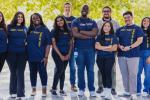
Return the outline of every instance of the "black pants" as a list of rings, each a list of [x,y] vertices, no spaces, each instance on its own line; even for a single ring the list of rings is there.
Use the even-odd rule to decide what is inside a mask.
[[[103,58],[97,57],[97,60],[96,60],[98,67],[102,74],[102,80],[104,88],[112,88],[112,76],[111,75],[112,69],[114,65],[115,61],[115,57],[113,58]]]
[[[7,56],[7,61],[10,71],[10,83],[9,90],[10,94],[17,94],[18,97],[22,97],[25,96],[24,91],[25,93],[24,87],[25,89],[24,80],[24,74],[26,63],[26,54],[24,53],[11,53],[9,52]]]
[[[6,57],[6,52],[2,53],[0,53],[0,72],[1,72],[4,65],[4,64]]]
[[[60,90],[63,90],[65,78],[65,72],[68,62],[69,61],[62,61],[57,53],[53,50],[52,52],[52,56],[56,66],[54,76],[52,89],[56,90],[57,89],[57,85],[60,80]]]

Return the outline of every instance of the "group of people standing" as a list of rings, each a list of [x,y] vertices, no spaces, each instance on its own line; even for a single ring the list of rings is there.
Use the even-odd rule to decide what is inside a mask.
[[[51,90],[50,91],[52,95],[58,95],[57,90],[57,86],[59,82],[60,88],[59,95],[65,96],[67,95],[63,88],[64,88],[65,76],[65,71],[69,62],[70,70],[70,77],[71,91],[76,92],[78,91],[78,96],[83,96],[86,88],[84,73],[86,67],[87,75],[88,86],[89,92],[91,97],[96,97],[96,92],[101,94],[101,96],[107,99],[112,99],[112,95],[116,95],[116,65],[117,57],[121,72],[124,89],[123,96],[130,96],[134,99],[142,93],[141,88],[142,90],[141,76],[143,69],[145,78],[144,81],[144,86],[143,95],[146,96],[150,93],[150,18],[148,17],[143,18],[142,22],[140,27],[133,23],[134,16],[133,16],[132,12],[128,11],[123,14],[125,25],[121,27],[119,26],[118,22],[111,17],[112,10],[109,6],[105,6],[102,10],[103,18],[97,21],[97,23],[92,19],[88,17],[89,11],[90,10],[88,5],[83,5],[81,12],[81,16],[77,18],[71,15],[71,9],[72,5],[68,2],[64,4],[64,11],[63,15],[57,16],[54,21],[53,29],[50,31],[44,23],[42,17],[39,13],[35,13],[31,15],[30,22],[30,26],[27,28],[25,24],[25,18],[23,12],[17,12],[14,17],[10,24],[6,28],[4,17],[2,12],[0,12],[0,71],[1,71],[5,61],[5,58],[10,70],[10,82],[9,91],[11,98],[15,98],[18,100],[25,98],[25,90],[24,73],[27,60],[29,64],[30,73],[30,77],[32,90],[31,96],[35,96],[36,94],[37,73],[39,72],[40,77],[42,86],[42,96],[45,97],[47,96],[47,79],[48,81],[47,68],[48,58],[51,46],[52,44],[52,57],[55,63],[54,76]],[[98,68],[98,89],[95,93],[94,78],[94,65],[96,61]],[[76,86],[76,70],[77,68],[78,84],[79,91]]]

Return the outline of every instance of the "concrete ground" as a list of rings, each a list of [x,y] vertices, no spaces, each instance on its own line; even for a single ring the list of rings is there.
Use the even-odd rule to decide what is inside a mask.
[[[52,96],[49,91],[48,94],[47,98],[42,98],[41,95],[41,83],[39,78],[38,76],[37,90],[37,94],[35,98],[31,97],[30,98],[31,88],[29,76],[29,71],[28,64],[27,64],[25,72],[25,90],[26,96],[28,99],[29,100],[102,100],[104,99],[100,97],[100,93],[99,95],[98,93],[96,98],[91,98],[89,97],[89,93],[87,89],[86,88],[85,96],[80,98],[75,93],[71,93],[70,90],[69,73],[69,67],[67,67],[66,75],[65,84],[64,90],[67,92],[67,96],[66,97],[56,96]],[[8,67],[8,66],[5,62],[5,65],[2,71],[2,73],[0,73],[0,100],[12,100],[9,97],[9,83],[10,73]],[[49,60],[49,62],[47,67],[48,77],[48,92],[51,88],[53,79],[54,69],[55,66],[53,61],[50,55]],[[120,70],[117,63],[116,67],[117,75],[117,85],[116,89],[118,94],[119,94],[123,91],[122,78],[120,72]],[[97,69],[96,63],[94,68],[95,72],[95,84],[96,90],[98,86],[97,83]],[[113,100],[130,100],[130,98],[125,98],[117,96],[114,96]],[[150,100],[150,98],[148,97],[144,97],[140,96],[139,95],[138,100]],[[86,78],[86,75],[85,76]],[[143,77],[142,78],[143,80]]]

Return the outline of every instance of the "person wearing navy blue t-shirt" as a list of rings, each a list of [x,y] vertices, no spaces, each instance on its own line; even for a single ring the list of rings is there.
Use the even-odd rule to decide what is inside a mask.
[[[71,55],[69,60],[70,74],[70,78],[71,90],[75,92],[77,91],[77,88],[75,84],[76,84],[76,70],[75,63],[74,50],[74,46],[73,46]],[[72,4],[68,2],[67,1],[64,5],[64,14],[63,14],[69,28],[71,31],[71,24],[75,18],[75,17],[71,15],[71,12]]]
[[[123,14],[123,16],[126,24],[127,25],[123,26],[117,30],[116,34],[119,40],[118,59],[119,66],[121,71],[125,93],[122,95],[131,95],[132,99],[136,99],[137,77],[137,71],[139,63],[140,43],[141,44],[143,40],[143,33],[142,29],[138,26],[134,24],[133,23],[133,17],[132,12],[128,11]]]
[[[50,32],[49,30],[44,23],[42,19],[42,16],[38,13],[34,13],[33,15],[32,13],[30,20],[30,25],[27,34],[27,47],[28,59],[30,71],[30,78],[32,89],[32,91],[31,96],[35,96],[36,94],[37,75],[37,72],[39,72],[40,80],[41,78],[42,88],[42,97],[48,96],[47,95],[47,71],[46,69],[48,61],[48,57],[50,49],[51,41],[50,36]]]
[[[140,58],[138,70],[137,79],[137,94],[140,95],[141,95],[142,84],[141,79],[141,75],[144,69],[144,85],[143,83],[144,87],[143,92],[143,96],[148,96],[148,95],[150,92],[150,62],[149,64],[147,60],[150,59],[150,18],[148,17],[144,17],[146,18],[143,18],[141,26],[142,30],[143,28],[144,33],[143,42],[140,46]]]
[[[94,73],[95,55],[95,38],[97,34],[97,25],[95,21],[89,18],[88,19],[89,7],[88,5],[84,5],[81,10],[81,17],[78,18],[73,21],[72,26],[72,30],[75,41],[75,46],[77,53],[76,61],[78,69],[78,83],[79,91],[78,95],[81,96],[85,95],[84,94],[85,88],[85,84],[84,73],[86,67],[87,71],[88,87],[90,92],[90,96],[94,97],[96,96],[94,82]]]
[[[27,29],[25,25],[25,21],[24,14],[21,12],[17,12],[14,17],[11,23],[11,24],[8,25],[8,46],[7,61],[10,71],[10,86],[9,91],[12,98],[15,98],[17,96],[18,100],[19,98],[23,98],[25,97],[25,93],[24,78],[24,74],[26,63],[26,35]]]
[[[71,33],[68,27],[67,28],[67,24],[64,17],[62,16],[57,16],[55,19],[54,23],[54,27],[52,31],[51,30],[52,38],[52,43],[53,47],[52,52],[52,57],[54,61],[56,68],[55,66],[55,70],[53,82],[51,91],[52,95],[57,95],[57,91],[56,93],[58,82],[60,83],[60,92],[59,90],[60,95],[65,96],[67,95],[65,91],[63,90],[64,86],[65,76],[65,71],[71,54],[72,48],[72,38]]]
[[[2,12],[0,12],[0,72],[1,72],[4,65],[5,60],[6,58],[7,44],[7,31],[4,17]]]
[[[113,26],[111,22],[105,22],[102,27],[101,32],[101,34],[97,36],[95,47],[97,50],[97,60],[96,60],[98,67],[102,74],[102,79],[104,90],[101,95],[105,96],[105,98],[110,99],[112,99],[111,95],[112,81],[112,77],[111,75],[112,69],[115,63],[115,51],[117,51],[117,42],[118,44],[117,38],[114,34]]]

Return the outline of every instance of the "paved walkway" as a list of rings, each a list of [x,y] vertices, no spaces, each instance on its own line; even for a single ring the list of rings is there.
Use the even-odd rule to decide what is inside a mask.
[[[29,76],[29,72],[28,63],[26,68],[25,75],[25,87],[26,95],[29,100],[104,100],[99,96],[101,95],[97,94],[97,98],[90,98],[89,95],[88,91],[86,89],[85,96],[81,98],[80,98],[76,95],[78,94],[70,93],[69,72],[69,66],[67,69],[66,74],[66,78],[64,90],[67,91],[67,96],[65,97],[58,96],[56,97],[52,96],[49,92],[47,98],[41,98],[41,83],[39,78],[38,76],[37,92],[38,90],[36,97],[34,98],[30,97],[31,89]],[[9,91],[8,93],[9,85],[9,80],[10,76],[9,71],[7,64],[6,63],[3,69],[1,74],[0,75],[0,97],[4,99],[0,99],[1,100],[10,100],[9,97]],[[49,58],[49,62],[47,67],[48,73],[48,91],[50,90],[52,83],[54,71],[54,64],[52,58]],[[117,90],[118,94],[120,94],[122,90],[123,92],[122,80],[120,72],[118,65],[118,63],[116,67],[117,69]],[[97,90],[97,67],[95,64],[95,84]],[[116,96],[115,95],[114,100],[128,100],[131,98],[123,98]],[[138,97],[138,100],[150,100],[150,98],[148,98]],[[73,97],[71,96],[74,95]]]

